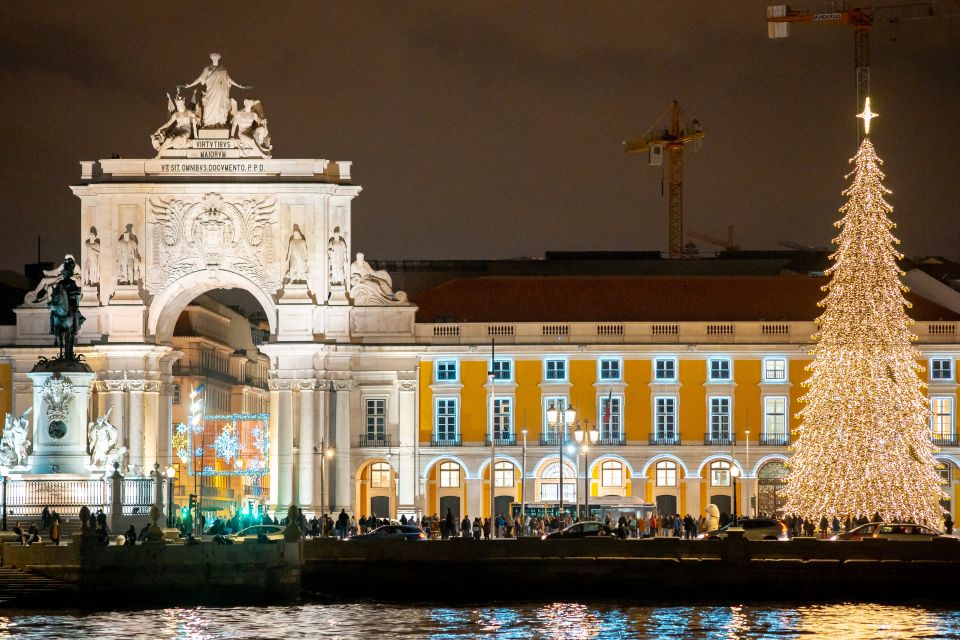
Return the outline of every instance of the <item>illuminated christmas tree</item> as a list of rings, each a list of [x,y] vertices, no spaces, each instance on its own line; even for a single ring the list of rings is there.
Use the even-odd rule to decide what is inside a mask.
[[[910,521],[942,528],[941,486],[929,424],[929,412],[913,340],[901,276],[896,261],[903,257],[893,247],[900,242],[892,234],[893,224],[887,216],[893,210],[883,197],[891,192],[882,185],[881,163],[869,138],[865,137],[854,159],[853,183],[842,193],[849,198],[843,207],[832,265],[826,273],[831,276],[820,317],[806,387],[793,454],[788,464],[786,511],[813,520],[880,515],[885,521]],[[870,114],[868,102],[863,115],[868,133]]]

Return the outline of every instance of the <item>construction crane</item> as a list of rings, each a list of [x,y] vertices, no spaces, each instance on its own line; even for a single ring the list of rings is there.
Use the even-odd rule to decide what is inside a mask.
[[[734,230],[733,226],[728,226],[726,230],[726,239],[719,238],[697,230],[690,230],[687,234],[689,237],[701,240],[715,246],[719,247],[723,250],[728,251],[738,251],[740,248],[739,244],[734,241]]]
[[[798,8],[783,4],[767,6],[768,37],[772,39],[789,37],[791,23],[815,22],[822,24],[846,24],[854,27],[856,89],[857,109],[863,108],[870,91],[869,40],[870,30],[876,22],[896,23],[933,17],[960,16],[960,0],[927,0],[929,1],[861,8],[836,8],[835,4],[824,10],[808,7]],[[858,141],[863,138],[858,129]]]
[[[675,258],[683,256],[683,150],[686,143],[696,142],[698,146],[704,134],[696,118],[690,122],[677,101],[673,101],[672,105],[653,124],[641,138],[622,143],[628,156],[647,152],[649,165],[663,166],[664,151],[668,160],[669,188],[669,256]],[[667,113],[671,114],[669,128],[656,129]]]

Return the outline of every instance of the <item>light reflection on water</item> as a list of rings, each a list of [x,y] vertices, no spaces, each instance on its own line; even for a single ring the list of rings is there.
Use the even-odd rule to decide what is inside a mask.
[[[535,638],[590,639],[625,638],[703,639],[720,640],[739,638],[824,638],[859,640],[933,638],[960,638],[960,612],[943,608],[857,604],[725,606],[622,606],[614,604],[561,603],[502,606],[446,607],[363,603],[355,604],[310,604],[296,606],[168,609],[114,612],[24,612],[0,616],[0,639],[15,638],[19,640],[66,638],[73,640],[116,638],[131,639],[145,637],[174,640],[238,640],[257,639],[387,637],[445,639],[492,637],[507,639]]]

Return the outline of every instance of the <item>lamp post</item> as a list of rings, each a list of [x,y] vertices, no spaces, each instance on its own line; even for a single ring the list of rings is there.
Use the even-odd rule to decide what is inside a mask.
[[[756,517],[756,511],[750,502],[753,489],[749,481],[750,459],[750,432],[748,428],[746,431],[746,467],[748,476],[744,479],[748,482],[745,486],[747,489],[747,501],[748,509],[753,510],[752,517]],[[750,517],[749,512],[748,513],[748,517]]]
[[[558,496],[559,500],[558,517],[562,517],[563,509],[563,446],[566,434],[566,425],[574,422],[576,415],[575,409],[572,406],[562,411],[558,410],[554,403],[551,403],[548,409],[547,414],[548,423],[557,426],[559,461],[559,477]]]
[[[525,427],[522,431],[523,440],[521,466],[521,523],[525,523],[526,486],[526,464],[527,430]]]
[[[589,520],[589,467],[588,454],[591,445],[595,445],[599,439],[599,432],[595,424],[591,427],[588,419],[583,422],[587,427],[586,431],[578,424],[577,428],[574,432],[575,439],[584,457],[584,520]]]
[[[174,505],[173,501],[174,497],[174,484],[176,475],[176,471],[174,467],[170,466],[164,471],[167,479],[167,528],[173,528],[175,522],[174,515]]]
[[[321,437],[319,447],[315,446],[313,448],[314,454],[320,455],[320,466],[319,470],[320,478],[320,510],[321,518],[324,514],[325,506],[325,492],[324,479],[325,475],[324,470],[324,460],[328,457],[333,457],[335,450],[332,448],[327,448],[325,444],[325,439]]]
[[[6,502],[7,490],[7,486],[9,474],[9,467],[5,466],[0,467],[0,475],[2,475],[2,531],[7,531],[7,507]]]
[[[733,519],[732,526],[737,526],[737,493],[736,489],[737,485],[737,479],[739,475],[739,469],[735,464],[731,464],[730,474],[732,479],[733,497],[732,503]]]

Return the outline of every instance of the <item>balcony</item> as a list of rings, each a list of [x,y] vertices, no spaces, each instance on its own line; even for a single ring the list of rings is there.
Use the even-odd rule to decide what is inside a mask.
[[[622,433],[607,433],[600,436],[596,444],[598,446],[623,446],[626,442],[625,435]]]
[[[540,446],[560,446],[561,442],[561,437],[563,437],[563,443],[571,442],[571,438],[569,434],[562,434],[555,432],[549,432],[540,434]]]
[[[772,434],[760,434],[758,442],[759,446],[790,446],[790,438],[789,434],[774,433]]]
[[[495,438],[495,446],[499,447],[502,446],[516,446],[516,438],[515,434],[508,434],[503,436]],[[488,433],[485,438],[485,446],[491,446],[491,439]]]
[[[651,434],[649,441],[650,446],[678,446],[682,443],[678,434]]]
[[[385,434],[361,434],[359,441],[359,447],[391,447],[390,436]]]
[[[462,441],[460,435],[434,435],[431,440],[431,446],[436,447],[452,447],[450,446],[458,447],[462,445]]]
[[[934,445],[939,447],[948,446],[957,446],[957,438],[956,434],[946,434],[932,433],[932,441]]]
[[[717,446],[733,446],[737,443],[735,437],[731,434],[718,434],[706,434],[704,438],[704,445]]]

